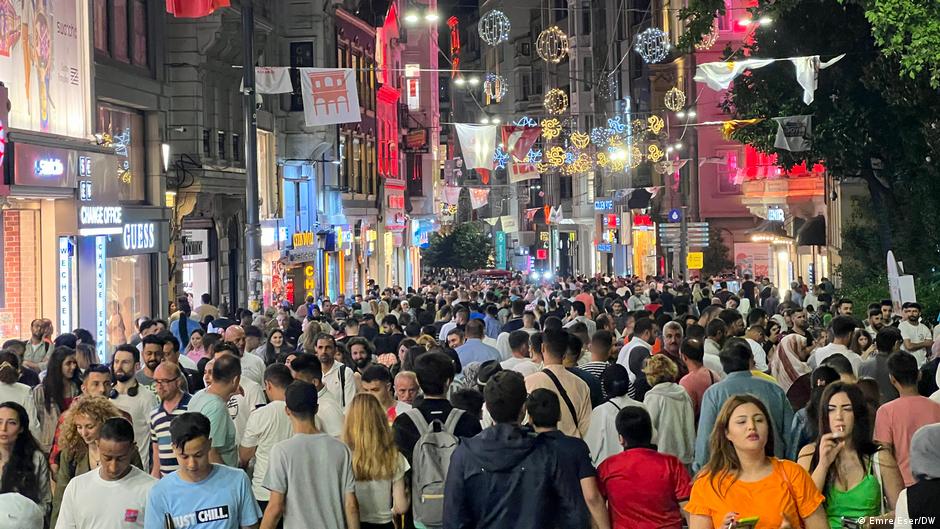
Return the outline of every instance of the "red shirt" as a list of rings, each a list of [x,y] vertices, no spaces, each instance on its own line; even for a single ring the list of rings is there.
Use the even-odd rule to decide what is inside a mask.
[[[695,371],[689,373],[682,378],[679,383],[688,393],[692,399],[696,424],[698,423],[702,399],[705,391],[712,385],[720,380],[720,376],[703,366]]]
[[[691,482],[685,466],[675,456],[659,453],[651,448],[632,448],[604,460],[598,468],[598,480],[600,492],[608,501],[608,507],[613,529],[681,529],[682,525],[679,503],[689,499],[691,492]]]

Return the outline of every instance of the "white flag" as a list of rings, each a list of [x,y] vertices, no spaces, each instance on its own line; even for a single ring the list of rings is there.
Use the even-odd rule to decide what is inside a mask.
[[[698,64],[696,70],[696,74],[693,79],[698,82],[704,82],[712,89],[716,91],[727,89],[733,80],[747,70],[751,70],[763,67],[773,63],[777,59],[747,59],[742,61],[713,62]]]
[[[778,149],[787,150],[793,152],[800,152],[810,150],[812,143],[812,115],[799,115],[794,116],[775,118],[772,119],[777,122],[778,126],[774,147]]]
[[[500,219],[502,230],[507,233],[514,233],[518,231],[518,224],[515,217],[512,215],[508,215],[504,216],[501,216]]]
[[[277,94],[294,92],[290,77],[289,68],[285,67],[255,67],[255,75],[256,91],[261,94]]]
[[[306,126],[312,126],[360,122],[361,117],[354,69],[300,68],[300,74]]]
[[[467,168],[472,169],[494,170],[494,154],[496,146],[497,125],[454,124],[460,143],[464,161]]]

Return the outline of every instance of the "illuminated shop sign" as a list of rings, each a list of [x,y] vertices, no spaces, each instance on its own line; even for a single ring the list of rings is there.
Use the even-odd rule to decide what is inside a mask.
[[[65,171],[65,165],[61,159],[57,158],[50,158],[46,159],[40,159],[36,161],[34,168],[34,174],[39,177],[55,177],[63,175]]]
[[[292,239],[292,243],[295,248],[314,245],[315,238],[314,233],[307,231],[305,232],[297,232],[293,234]]]
[[[96,335],[97,343],[103,344],[106,340],[107,334],[107,315],[106,306],[107,284],[106,280],[107,260],[107,237],[98,235],[95,239],[95,290],[96,312]]]
[[[72,285],[73,255],[73,249],[72,242],[69,237],[59,237],[58,267],[59,301],[59,329],[69,329],[73,328],[72,321]]]
[[[123,236],[122,241],[124,250],[139,250],[152,249],[156,247],[156,224],[152,222],[125,224],[123,228]]]
[[[13,184],[27,186],[63,188],[76,188],[77,176],[75,169],[77,158],[77,152],[69,150],[14,142],[7,145],[8,149],[12,144],[13,156]]]
[[[614,201],[611,199],[599,199],[594,201],[594,207],[595,211],[613,211],[614,207]]]
[[[772,207],[768,209],[767,216],[767,220],[770,221],[783,222],[785,219],[785,217],[783,209],[778,207]]]
[[[85,236],[110,235],[118,235],[123,233],[122,227],[124,215],[122,206],[81,206],[79,212],[79,234]]]

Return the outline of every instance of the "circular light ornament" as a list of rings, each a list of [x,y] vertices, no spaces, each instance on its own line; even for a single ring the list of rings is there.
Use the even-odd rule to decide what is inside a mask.
[[[673,87],[664,94],[664,104],[666,108],[673,112],[677,112],[683,108],[686,102],[686,97],[683,91],[677,87]]]
[[[478,24],[478,31],[482,40],[489,45],[493,46],[500,43],[508,41],[510,33],[511,24],[509,19],[502,11],[494,10],[485,14],[480,20]]]
[[[536,42],[536,50],[539,56],[547,62],[554,63],[559,63],[568,55],[569,49],[569,37],[557,26],[551,26],[540,33]]]
[[[648,28],[639,34],[636,39],[634,49],[646,63],[658,63],[664,60],[668,55],[670,47],[669,38],[667,33],[657,28]]]
[[[568,106],[568,95],[562,90],[557,88],[553,88],[546,93],[544,97],[543,106],[548,113],[556,115],[561,114],[567,110]]]
[[[507,79],[499,74],[491,73],[487,73],[483,85],[483,93],[486,104],[490,104],[492,102],[499,103],[507,93],[509,88]]]

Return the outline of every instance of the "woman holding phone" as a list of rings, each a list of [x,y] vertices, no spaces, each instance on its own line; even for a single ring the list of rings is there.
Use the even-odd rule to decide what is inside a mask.
[[[806,470],[795,463],[774,458],[773,429],[766,406],[756,397],[749,395],[733,395],[722,406],[710,436],[710,459],[697,476],[692,488],[690,500],[685,509],[690,515],[689,529],[827,529],[822,497]]]
[[[904,485],[898,466],[891,451],[883,448],[872,439],[872,418],[863,393],[856,385],[835,381],[826,388],[819,405],[819,435],[816,443],[805,446],[800,452],[798,463],[810,473],[816,486],[826,497],[826,513],[831,529],[843,529],[843,519],[855,522],[862,518],[876,517],[894,510],[898,496]]]

